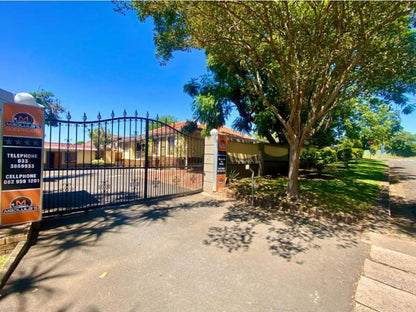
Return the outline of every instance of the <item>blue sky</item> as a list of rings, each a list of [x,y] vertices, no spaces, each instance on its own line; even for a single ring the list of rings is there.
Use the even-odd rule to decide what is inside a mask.
[[[14,93],[35,91],[43,89],[53,92],[70,112],[74,120],[80,120],[85,110],[89,120],[95,120],[99,110],[103,117],[109,117],[113,108],[117,117],[121,116],[124,109],[132,116],[136,108],[142,117],[148,111],[150,116],[161,115],[174,115],[180,120],[192,118],[191,98],[183,92],[183,85],[193,77],[197,77],[205,73],[205,55],[201,50],[190,53],[177,53],[172,61],[161,67],[155,57],[151,23],[140,24],[132,12],[126,16],[114,12],[112,2],[0,2],[0,26],[1,31],[0,68],[0,88]]]
[[[205,57],[203,51],[194,51],[190,53],[176,53],[174,58],[164,66],[160,66],[155,57],[151,22],[139,23],[135,15],[131,12],[125,16],[113,11],[113,5],[109,2],[0,2],[0,88],[14,93],[37,91],[43,89],[53,92],[65,108],[70,111],[74,120],[80,120],[85,111],[89,120],[95,120],[99,111],[104,118],[109,118],[112,110],[120,117],[125,108],[130,116],[136,108],[140,116],[144,116],[148,111],[150,116],[161,115],[175,115],[180,121],[192,118],[191,103],[192,99],[183,92],[183,85],[191,79],[205,73]],[[416,113],[403,117],[402,122],[405,130],[416,134]]]

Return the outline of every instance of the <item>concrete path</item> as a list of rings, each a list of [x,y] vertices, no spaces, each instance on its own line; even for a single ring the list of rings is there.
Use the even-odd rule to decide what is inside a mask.
[[[390,170],[390,178],[388,206],[380,209],[375,215],[375,219],[371,221],[371,225],[363,235],[362,242],[369,244],[371,249],[364,264],[363,272],[358,284],[355,297],[356,303],[355,311],[389,311],[412,312],[416,311],[416,229],[414,228],[416,199],[416,160],[392,160],[388,162]],[[392,212],[392,217],[390,217],[390,205]]]
[[[360,242],[360,230],[352,226],[323,224],[302,218],[281,217],[277,222],[270,216],[242,204],[230,202],[203,195],[195,195],[189,197],[118,208],[92,211],[89,215],[78,214],[44,222],[36,242],[22,260],[17,269],[0,293],[0,311],[224,311],[351,311],[353,307],[353,297],[365,258],[370,251],[367,244]]]
[[[385,235],[373,233],[368,233],[364,241],[368,242],[371,246],[371,250],[364,264],[363,273],[359,281],[355,298],[357,303],[355,311],[389,311],[414,312],[416,307],[416,256],[416,243],[389,237]]]

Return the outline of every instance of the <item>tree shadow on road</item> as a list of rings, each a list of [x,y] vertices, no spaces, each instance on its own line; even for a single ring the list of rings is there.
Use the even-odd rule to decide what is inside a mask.
[[[297,254],[306,253],[313,249],[317,249],[321,248],[321,242],[325,239],[334,239],[336,243],[336,248],[351,248],[358,245],[360,231],[357,226],[342,224],[337,224],[330,221],[313,219],[308,217],[284,214],[272,208],[253,207],[243,203],[236,203],[228,208],[221,220],[227,224],[223,226],[217,226],[209,228],[208,234],[208,239],[204,240],[204,245],[210,245],[227,250],[229,252],[234,252],[240,250],[248,251],[255,237],[265,240],[272,255],[280,256],[290,262]],[[259,225],[264,225],[268,226],[267,235],[261,235],[254,229]]]
[[[215,200],[208,200],[204,197],[195,196],[185,200],[177,199],[150,200],[139,204],[91,210],[88,214],[81,212],[59,217],[50,217],[43,220],[40,224],[40,228],[34,236],[30,252],[22,261],[30,256],[32,263],[39,260],[39,264],[24,266],[25,263],[21,263],[0,292],[0,301],[12,294],[18,294],[19,311],[27,311],[28,295],[33,292],[42,292],[51,297],[59,291],[60,279],[78,273],[74,272],[63,272],[62,264],[69,260],[74,250],[81,250],[86,253],[100,244],[100,240],[107,234],[122,234],[127,226],[147,226],[159,222],[166,222],[171,218],[175,218],[178,213],[185,212],[204,207],[210,207],[215,208],[220,206],[222,202]],[[43,282],[56,278],[56,287],[43,286]],[[65,306],[60,310],[65,311]]]
[[[255,225],[253,223],[246,225],[238,225],[211,227],[208,233],[208,239],[204,240],[204,245],[212,245],[219,248],[223,248],[229,252],[240,250],[247,250],[252,242],[253,238],[256,233],[253,229]]]
[[[391,204],[390,208],[391,214],[391,223],[399,234],[403,234],[409,237],[416,238],[416,201],[412,200],[404,200],[403,198],[396,196],[391,196]]]
[[[416,180],[416,175],[408,173],[406,170],[406,168],[401,166],[390,166],[389,169],[390,169],[389,178],[390,183],[393,184],[399,183],[403,181],[407,181]]]
[[[218,207],[220,202],[212,200],[205,201],[197,200],[191,201],[171,200],[155,200],[144,202],[138,205],[127,205],[109,208],[92,210],[87,214],[81,213],[75,213],[70,215],[45,219],[41,224],[39,234],[35,242],[37,244],[38,256],[53,258],[74,249],[84,248],[87,253],[89,248],[96,246],[103,235],[108,233],[119,234],[123,233],[123,228],[127,226],[148,225],[158,222],[165,222],[170,218],[174,217],[176,212],[183,211],[188,211],[202,207]],[[47,230],[48,235],[41,235]]]
[[[408,166],[397,166],[390,165],[389,179],[390,185],[390,195],[389,200],[390,206],[389,206],[391,218],[388,219],[389,221],[388,227],[390,231],[400,235],[404,235],[410,238],[416,238],[416,199],[413,195],[415,185],[416,175],[412,174]]]
[[[59,279],[61,279],[76,274],[76,272],[66,273],[56,273],[58,267],[56,263],[50,264],[40,263],[31,268],[15,272],[13,276],[0,291],[0,299],[3,300],[10,295],[13,294],[17,295],[18,301],[18,311],[26,311],[27,299],[24,295],[24,293],[29,293],[42,292],[47,294],[47,296],[52,297],[57,292],[62,290],[57,286],[53,288],[43,285],[44,282],[51,280],[57,280],[54,284],[59,285]]]
[[[279,256],[289,261],[295,256],[300,253],[305,253],[312,249],[321,249],[321,240],[330,239],[334,239],[336,243],[336,247],[344,249],[348,248],[357,247],[359,240],[359,231],[358,227],[344,224],[337,224],[326,221],[326,222],[306,217],[292,216],[285,216],[280,219],[284,224],[284,226],[274,226],[269,228],[269,234],[266,238],[268,243],[269,249],[273,255]]]

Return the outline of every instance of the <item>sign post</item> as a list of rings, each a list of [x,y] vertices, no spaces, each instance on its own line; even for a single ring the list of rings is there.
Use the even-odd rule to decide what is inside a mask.
[[[0,225],[9,225],[41,220],[42,212],[42,191],[43,143],[43,108],[41,107],[11,103],[5,103],[1,109],[1,136],[0,147],[2,164],[0,168],[1,174],[1,183],[0,188],[1,192],[0,205],[1,209],[0,220]]]
[[[226,136],[218,135],[217,152],[217,157],[216,162],[217,160],[216,181],[216,191],[226,186],[226,170],[227,148],[227,138]]]

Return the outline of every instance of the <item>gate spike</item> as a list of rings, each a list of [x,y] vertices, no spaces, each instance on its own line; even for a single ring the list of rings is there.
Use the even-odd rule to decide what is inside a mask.
[[[138,115],[137,109],[136,108],[134,115],[136,118]]]
[[[124,117],[128,116],[127,115],[126,109],[124,109],[123,116]]]
[[[84,123],[87,119],[87,116],[85,112],[84,111],[83,119]]]
[[[147,111],[146,117],[148,120],[149,116],[149,112]]]
[[[71,115],[69,111],[68,112],[66,117],[68,121],[71,119]]]
[[[112,111],[111,116],[111,118],[114,118],[115,114],[113,109]]]
[[[101,116],[100,111],[97,116],[98,120],[101,120]]]
[[[156,117],[156,121],[159,121],[159,117],[157,113]]]

